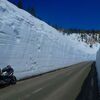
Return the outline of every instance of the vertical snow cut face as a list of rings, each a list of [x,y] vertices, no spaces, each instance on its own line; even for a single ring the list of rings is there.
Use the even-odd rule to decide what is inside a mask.
[[[94,50],[91,48],[85,46],[84,43],[80,43],[76,40],[71,40],[71,38],[63,35],[59,32],[44,22],[32,16],[28,13],[23,10],[20,9],[15,6],[7,1],[8,0],[0,0],[0,68],[2,68],[8,65],[8,64],[12,65],[15,71],[15,75],[16,75],[18,79],[25,77],[29,77],[29,76],[38,74],[53,70],[58,68],[63,67],[80,62],[90,60],[95,60],[96,50]]]
[[[100,90],[100,48],[97,53],[96,60],[96,65],[97,69],[98,77],[99,88]]]

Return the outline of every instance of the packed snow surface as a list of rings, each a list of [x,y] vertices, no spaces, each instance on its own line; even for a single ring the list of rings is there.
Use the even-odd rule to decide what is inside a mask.
[[[99,88],[100,90],[100,48],[97,53],[96,61],[96,65],[98,74],[98,78]]]
[[[15,71],[15,74],[18,79],[35,75],[49,71],[74,64],[79,62],[86,61],[95,60],[96,58],[96,53],[98,46],[98,44],[94,44],[96,45],[92,48],[91,48],[85,43],[77,40],[75,34],[70,36],[64,35],[44,22],[34,17],[25,11],[18,8],[6,0],[0,0],[0,67],[2,68],[9,64],[12,65]]]

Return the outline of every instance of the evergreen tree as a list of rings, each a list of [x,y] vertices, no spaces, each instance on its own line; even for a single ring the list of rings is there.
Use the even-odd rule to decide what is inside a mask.
[[[27,10],[30,14],[36,17],[36,13],[34,7],[28,7]]]
[[[22,0],[19,0],[17,5],[21,10],[23,8],[23,4]]]

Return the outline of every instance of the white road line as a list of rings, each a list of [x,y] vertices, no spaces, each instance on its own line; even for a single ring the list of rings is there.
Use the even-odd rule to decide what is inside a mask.
[[[31,93],[34,94],[44,89],[42,88],[40,88],[36,90]]]
[[[20,100],[22,100],[23,98],[23,100],[30,97],[31,95],[37,93],[43,89],[44,88],[40,88],[36,90],[31,93],[26,95],[22,98],[17,99]]]

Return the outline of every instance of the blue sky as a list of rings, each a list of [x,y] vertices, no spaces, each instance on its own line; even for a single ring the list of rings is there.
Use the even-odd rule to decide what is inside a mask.
[[[59,26],[66,28],[72,28],[89,29],[100,29],[100,0],[23,0],[24,6],[26,7],[27,5],[34,6],[36,11],[37,15],[38,16],[43,20],[46,22],[50,23],[51,24],[57,24]],[[10,0],[11,2],[15,3],[19,0]]]

